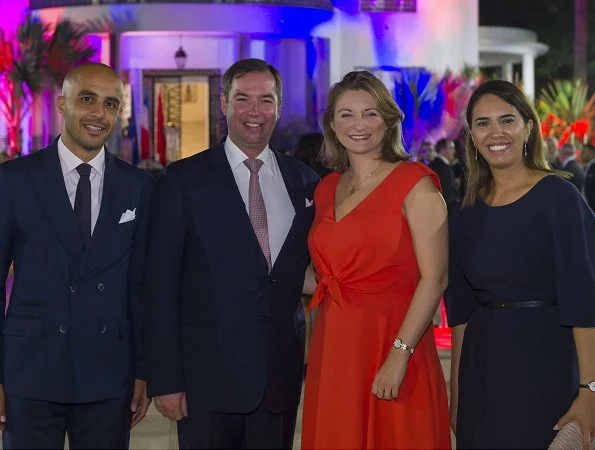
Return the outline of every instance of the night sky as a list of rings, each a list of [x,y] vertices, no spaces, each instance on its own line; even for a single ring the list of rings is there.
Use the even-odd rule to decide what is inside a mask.
[[[537,92],[550,80],[556,78],[563,78],[568,79],[573,77],[574,7],[574,0],[479,0],[480,14],[480,25],[491,26],[509,26],[529,29],[537,33],[538,40],[550,47],[549,52],[536,60],[536,84]],[[588,71],[591,90],[595,89],[595,1],[587,0],[589,37],[588,42]]]

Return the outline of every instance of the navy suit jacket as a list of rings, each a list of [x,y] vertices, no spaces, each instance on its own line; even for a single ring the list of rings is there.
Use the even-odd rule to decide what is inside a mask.
[[[269,276],[267,264],[254,232],[223,147],[220,145],[170,165],[161,176],[155,193],[154,214],[145,280],[145,331],[148,389],[152,396],[186,391],[189,408],[231,413],[248,413],[259,407],[266,389],[269,410],[273,412],[287,411],[298,406],[303,370],[304,345],[294,319],[300,305],[305,269],[309,261],[307,238],[314,214],[313,195],[318,179],[316,173],[298,160],[274,152],[296,213],[287,237]]]
[[[452,167],[440,158],[436,156],[428,166],[438,175],[440,182],[443,196],[446,204],[449,210],[452,210],[459,200],[459,196],[456,189],[455,182],[454,171]]]
[[[143,378],[140,308],[142,279],[149,228],[153,183],[149,175],[115,158],[106,151],[104,181],[100,213],[90,242],[85,250],[66,188],[55,143],[29,156],[0,165],[0,307],[3,311],[6,303],[5,286],[9,265],[14,261],[14,284],[6,317],[0,313],[1,349],[0,368],[1,380],[8,395],[30,399],[67,403],[92,402],[129,395],[135,378]],[[119,225],[121,216],[127,210],[135,210],[136,219]]]
[[[585,175],[584,171],[577,161],[573,160],[568,163],[562,170],[566,171],[572,174],[572,177],[568,181],[575,185],[578,190],[582,192],[585,180]]]
[[[592,164],[586,172],[585,177],[584,192],[587,202],[593,211],[595,211],[595,164]]]

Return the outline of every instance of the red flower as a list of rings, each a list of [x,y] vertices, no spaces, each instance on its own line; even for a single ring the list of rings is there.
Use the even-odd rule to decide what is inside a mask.
[[[570,125],[570,130],[574,133],[575,137],[578,141],[583,142],[584,138],[587,133],[589,129],[589,122],[585,119],[579,119]]]
[[[11,69],[13,64],[13,55],[12,48],[9,42],[5,40],[4,32],[0,30],[0,74],[7,71]]]

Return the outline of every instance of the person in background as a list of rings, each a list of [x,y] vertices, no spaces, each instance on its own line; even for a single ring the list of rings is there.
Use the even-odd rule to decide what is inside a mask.
[[[382,82],[367,71],[349,73],[330,90],[324,118],[324,159],[336,172],[324,178],[315,192],[316,215],[308,241],[317,282],[309,308],[318,308],[310,352],[305,387],[302,444],[303,449],[450,448],[446,388],[435,344],[431,321],[447,283],[447,209],[440,194],[438,176],[423,164],[409,161],[401,142],[403,114]]]
[[[161,175],[156,189],[151,243],[149,249],[145,288],[146,313],[145,317],[148,387],[162,416],[178,422],[179,448],[292,448],[296,417],[304,370],[304,334],[296,320],[296,312],[300,309],[305,270],[309,260],[307,237],[314,214],[313,192],[319,179],[315,172],[304,164],[269,147],[269,140],[279,117],[282,101],[282,80],[276,68],[259,59],[243,59],[230,66],[223,76],[221,108],[227,119],[228,136],[217,146],[169,165]]]
[[[575,149],[572,144],[566,143],[560,147],[559,152],[560,169],[568,172],[572,175],[569,181],[576,186],[576,188],[582,193],[585,179],[584,171],[576,159]]]
[[[451,400],[451,419],[459,448],[547,448],[560,428],[573,420],[580,424],[587,449],[590,433],[595,430],[595,292],[595,216],[575,187],[551,169],[541,135],[539,119],[531,103],[518,87],[506,81],[496,80],[481,84],[471,96],[466,115],[469,132],[466,143],[469,172],[467,191],[461,205],[450,217],[449,285],[445,295],[448,323],[452,327]]]
[[[301,135],[293,152],[293,156],[310,167],[322,178],[332,172],[332,170],[324,166],[320,160],[320,156],[323,143],[323,134],[318,132],[312,132]]]
[[[581,158],[585,166],[585,173],[584,194],[587,202],[593,211],[595,211],[595,147],[591,144],[584,144],[581,150]]]
[[[545,139],[545,141],[547,148],[547,158],[552,168],[558,170],[562,170],[562,168],[559,160],[558,141],[554,136],[550,136]]]
[[[119,160],[106,150],[105,144],[113,130],[123,107],[124,85],[112,69],[102,64],[86,63],[68,73],[56,103],[64,122],[61,135],[49,146],[30,155],[0,165],[0,308],[4,313],[6,305],[6,279],[10,264],[14,261],[14,283],[5,318],[0,323],[2,342],[0,398],[0,417],[4,448],[64,448],[66,433],[71,448],[128,448],[131,429],[144,417],[150,402],[147,396],[141,326],[141,290],[148,239],[153,182],[147,173]]]
[[[428,166],[433,159],[434,159],[435,155],[435,151],[434,146],[431,142],[423,141],[420,146],[416,155],[416,161],[420,162]]]
[[[458,188],[459,199],[462,199],[465,195],[466,189],[467,167],[466,157],[465,153],[464,144],[458,139],[453,141],[455,145],[456,159],[453,165],[452,165],[456,183]]]
[[[455,158],[456,154],[455,146],[453,141],[445,138],[438,140],[435,146],[435,151],[436,155],[432,161],[427,165],[439,176],[443,196],[449,211],[459,202],[458,192],[456,188],[454,172],[451,165]]]

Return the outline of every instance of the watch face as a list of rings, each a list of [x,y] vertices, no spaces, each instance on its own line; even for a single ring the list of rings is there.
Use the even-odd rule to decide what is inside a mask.
[[[592,382],[588,383],[589,389],[594,392],[595,392],[595,381],[590,381]]]

